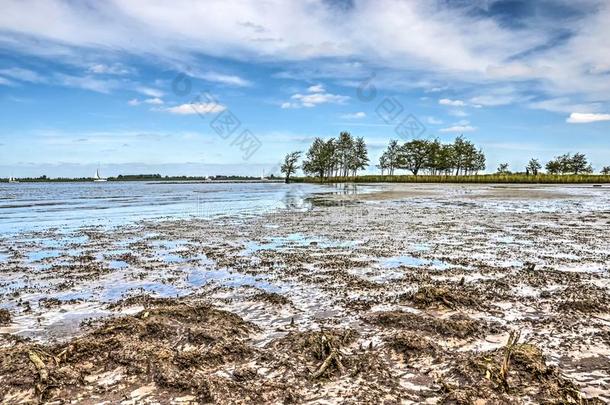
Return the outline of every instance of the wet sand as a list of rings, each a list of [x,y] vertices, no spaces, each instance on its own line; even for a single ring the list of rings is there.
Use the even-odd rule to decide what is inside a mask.
[[[364,194],[349,185],[339,186],[337,194],[310,196],[287,209],[261,215],[151,221],[111,228],[89,227],[66,233],[57,228],[0,238],[0,334],[1,350],[0,393],[3,403],[51,402],[69,398],[77,403],[410,403],[604,403],[610,401],[610,241],[607,230],[610,223],[610,192],[588,186],[397,185],[368,185]]]

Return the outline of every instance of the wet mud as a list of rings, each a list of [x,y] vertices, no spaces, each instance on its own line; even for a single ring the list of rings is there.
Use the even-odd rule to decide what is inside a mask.
[[[0,397],[3,403],[194,403],[302,403],[593,404],[610,402],[610,242],[606,236],[610,218],[610,194],[605,190],[545,187],[538,189],[419,185],[408,191],[401,185],[377,194],[312,197],[307,205],[266,214],[209,219],[167,219],[109,228],[91,226],[64,233],[60,228],[0,237]]]

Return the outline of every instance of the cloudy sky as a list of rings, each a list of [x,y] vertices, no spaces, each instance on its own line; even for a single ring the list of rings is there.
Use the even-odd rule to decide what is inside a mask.
[[[99,164],[107,175],[138,172],[173,174],[259,173],[273,168],[287,151],[305,150],[312,138],[336,136],[342,129],[366,138],[374,162],[389,139],[434,138],[449,141],[461,133],[482,147],[488,156],[488,171],[494,171],[498,163],[507,161],[517,171],[533,156],[545,160],[564,152],[585,151],[596,168],[610,164],[610,4],[604,0],[430,0],[426,1],[358,0],[249,1],[205,0],[118,0],[112,1],[0,0],[0,177],[13,175],[88,176]]]

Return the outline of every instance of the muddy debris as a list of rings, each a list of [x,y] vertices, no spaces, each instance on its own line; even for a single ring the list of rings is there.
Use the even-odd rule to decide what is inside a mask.
[[[409,301],[417,308],[423,309],[432,308],[444,308],[454,310],[460,308],[466,308],[481,309],[483,306],[479,298],[473,294],[469,294],[464,288],[459,286],[451,288],[449,287],[423,286],[413,293],[403,297],[404,300]]]
[[[327,379],[331,378],[335,375],[340,375],[345,373],[346,369],[344,365],[345,357],[341,349],[354,342],[357,337],[357,333],[351,329],[341,330],[326,329],[328,330],[300,332],[291,332],[287,335],[279,340],[271,343],[269,347],[283,353],[291,353],[291,357],[299,360],[300,366],[297,371],[302,378],[318,379],[323,378]]]
[[[152,382],[168,391],[193,394],[202,401],[215,401],[219,398],[243,398],[254,395],[250,389],[233,382],[217,378],[211,374],[217,368],[227,364],[239,363],[245,358],[252,357],[256,351],[248,342],[248,335],[258,329],[234,314],[215,309],[206,304],[177,304],[172,306],[162,306],[148,309],[134,316],[127,316],[103,321],[93,331],[64,345],[44,346],[25,343],[0,349],[0,396],[6,400],[26,393],[40,401],[50,401],[66,397],[68,393],[77,392],[86,396],[86,387],[101,379],[109,373],[114,373],[118,384],[147,384]]]
[[[5,326],[10,324],[11,322],[11,316],[10,312],[6,309],[0,309],[0,326]]]
[[[490,333],[496,333],[500,331],[500,327],[498,325],[479,320],[473,319],[464,314],[456,313],[444,318],[421,315],[403,311],[387,311],[372,314],[367,317],[366,321],[375,325],[386,327],[395,328],[403,330],[424,332],[462,339],[480,337]]]
[[[443,395],[442,402],[447,404],[512,403],[576,404],[603,404],[599,398],[587,399],[573,382],[565,377],[557,367],[547,364],[541,349],[535,345],[527,343],[519,343],[519,333],[512,332],[505,347],[476,355],[455,355],[448,372],[441,376],[439,382]]]
[[[407,331],[402,331],[385,338],[386,343],[397,352],[402,354],[407,362],[413,358],[424,355],[434,356],[441,351],[437,344],[436,344],[430,339],[422,335],[423,334]]]
[[[281,306],[290,304],[290,300],[286,297],[278,293],[274,292],[261,291],[253,295],[252,298],[253,300],[266,302],[274,305]]]

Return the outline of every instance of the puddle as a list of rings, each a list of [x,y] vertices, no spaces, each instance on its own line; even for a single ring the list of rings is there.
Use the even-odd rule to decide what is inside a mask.
[[[410,267],[432,267],[436,269],[447,269],[456,266],[453,266],[447,263],[437,259],[425,259],[413,256],[407,255],[402,255],[388,258],[381,261],[380,265],[382,268],[391,269],[403,266]]]
[[[232,287],[239,287],[247,285],[262,289],[269,292],[278,292],[282,290],[282,288],[267,281],[262,277],[257,277],[236,273],[232,273],[223,268],[218,270],[195,270],[190,273],[187,279],[188,284],[194,287],[200,287],[211,282],[217,282],[225,286]]]
[[[187,261],[187,259],[183,257],[173,253],[162,253],[161,256],[162,260],[167,263],[181,263]]]
[[[293,248],[303,248],[311,246],[315,246],[317,248],[349,248],[357,245],[359,243],[355,241],[346,241],[344,242],[332,241],[328,239],[319,237],[310,237],[297,233],[282,237],[276,237],[266,238],[265,242],[250,241],[246,243],[246,247],[240,254],[248,256],[259,251],[270,250],[279,250]]]
[[[124,269],[128,267],[128,263],[124,262],[126,261],[116,260],[111,260],[107,262],[109,268],[113,270],[117,270]]]
[[[51,250],[42,250],[40,251],[29,252],[28,251],[27,256],[29,262],[35,262],[40,261],[51,258],[56,258],[60,256],[61,255],[59,251]]]

